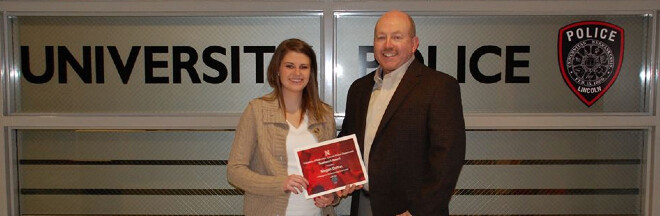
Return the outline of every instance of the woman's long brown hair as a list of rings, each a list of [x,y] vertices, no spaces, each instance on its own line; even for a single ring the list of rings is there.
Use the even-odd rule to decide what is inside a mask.
[[[278,76],[280,66],[285,55],[289,52],[297,52],[306,55],[310,60],[310,77],[306,86],[303,90],[301,108],[301,115],[308,113],[311,118],[315,118],[317,120],[322,120],[324,117],[332,114],[330,106],[321,101],[318,94],[318,81],[317,83],[318,66],[315,53],[310,45],[299,39],[294,38],[285,40],[278,45],[272,57],[267,70],[267,79],[269,84],[274,90],[270,93],[262,98],[268,100],[273,100],[277,99],[284,112],[286,109],[282,94],[282,85]]]

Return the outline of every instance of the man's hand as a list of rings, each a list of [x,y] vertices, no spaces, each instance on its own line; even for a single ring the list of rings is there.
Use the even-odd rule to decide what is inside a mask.
[[[335,200],[335,199],[339,199],[335,194],[331,193],[329,194],[324,195],[314,198],[315,204],[317,207],[322,208],[332,205]]]
[[[362,189],[363,186],[361,185],[356,186],[352,184],[347,186],[346,187],[344,190],[338,191],[336,192],[337,196],[341,198],[345,198],[346,197],[352,193],[356,190],[358,190]]]
[[[412,216],[412,214],[408,211],[405,212],[401,214],[396,215],[398,216]]]

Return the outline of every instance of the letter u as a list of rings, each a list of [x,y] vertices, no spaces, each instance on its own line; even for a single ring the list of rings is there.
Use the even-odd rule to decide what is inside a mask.
[[[45,72],[40,76],[35,75],[30,69],[29,46],[21,46],[21,72],[24,78],[29,82],[37,84],[40,84],[48,82],[51,80],[54,74],[54,46],[45,46],[45,56],[46,62],[45,60],[46,65]]]

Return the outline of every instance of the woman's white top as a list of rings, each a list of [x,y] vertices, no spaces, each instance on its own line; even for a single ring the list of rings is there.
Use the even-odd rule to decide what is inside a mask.
[[[309,123],[307,115],[304,115],[302,123],[297,128],[287,121],[289,125],[289,131],[286,140],[286,146],[288,162],[287,163],[287,170],[289,175],[301,173],[297,165],[295,149],[305,146],[317,143],[318,141],[308,129]],[[306,199],[303,193],[296,194],[290,193],[288,204],[286,211],[286,216],[320,216],[322,209],[315,206],[313,199]]]

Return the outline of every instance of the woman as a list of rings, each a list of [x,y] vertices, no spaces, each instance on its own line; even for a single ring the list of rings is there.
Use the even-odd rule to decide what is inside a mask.
[[[227,167],[227,174],[229,182],[245,191],[244,200],[244,215],[334,215],[333,205],[337,204],[342,196],[349,194],[356,188],[351,186],[337,193],[319,197],[313,200],[305,199],[303,193],[309,183],[301,176],[293,173],[299,173],[296,163],[294,149],[334,138],[336,133],[332,109],[318,98],[316,54],[307,43],[298,39],[288,39],[278,45],[267,69],[268,84],[274,89],[271,93],[251,101],[243,113],[236,131]]]

